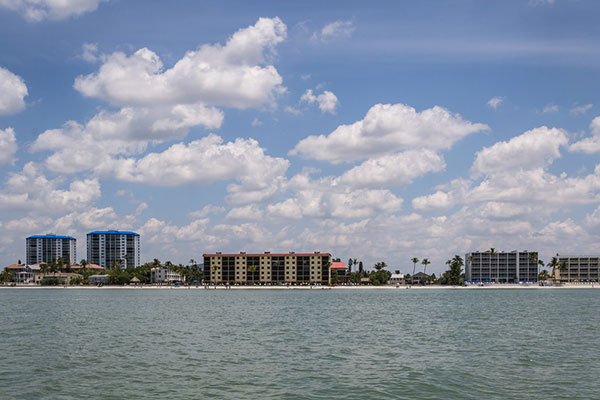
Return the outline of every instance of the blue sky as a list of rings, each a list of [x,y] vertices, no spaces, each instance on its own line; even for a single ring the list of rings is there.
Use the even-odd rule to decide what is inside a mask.
[[[597,166],[600,149],[600,49],[597,2],[583,0],[379,2],[269,2],[77,0],[62,1],[0,0],[0,262],[6,265],[24,257],[24,237],[50,232],[78,237],[78,258],[85,257],[85,233],[101,229],[132,229],[142,234],[142,261],[156,258],[184,263],[211,251],[330,251],[337,257],[362,259],[367,266],[384,259],[392,269],[410,271],[412,256],[434,261],[428,269],[439,274],[453,255],[484,248],[537,250],[546,262],[556,253],[598,253],[600,170]]]

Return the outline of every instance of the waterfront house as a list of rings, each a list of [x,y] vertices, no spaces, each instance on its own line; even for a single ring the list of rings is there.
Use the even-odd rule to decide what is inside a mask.
[[[405,282],[404,274],[398,273],[392,273],[392,274],[389,281],[388,280],[388,284],[393,284],[391,285],[398,284],[402,284],[402,286]]]
[[[60,284],[64,284],[66,285],[70,284],[71,280],[75,278],[82,278],[82,275],[75,273],[57,272],[57,273],[35,274],[35,281],[36,285],[42,285],[51,279],[56,279]]]
[[[168,268],[158,267],[160,268],[151,268],[151,282],[154,283],[165,284],[170,284],[174,282],[179,282],[184,281],[184,278],[178,273]]]
[[[34,283],[34,279],[35,275],[40,273],[40,264],[34,264],[30,265],[26,264],[13,264],[4,268],[6,270],[12,273],[15,278],[15,283],[26,284]]]
[[[427,280],[429,277],[430,276],[422,272],[419,272],[411,276],[411,282],[417,284],[427,281]]]
[[[345,263],[340,261],[336,261],[331,263],[330,270],[331,275],[330,280],[332,283],[342,283],[347,282],[348,278],[347,267]],[[335,278],[335,282],[334,281]]]
[[[101,274],[97,275],[91,275],[89,278],[90,283],[96,285],[100,284],[104,285],[109,283],[109,275],[107,274]]]

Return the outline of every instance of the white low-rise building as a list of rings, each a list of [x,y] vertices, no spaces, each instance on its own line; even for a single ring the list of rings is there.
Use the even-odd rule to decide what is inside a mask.
[[[404,274],[398,273],[392,273],[388,283],[391,284],[404,284],[405,282],[404,278]]]
[[[184,278],[178,273],[168,268],[151,268],[151,277],[152,283],[162,283],[183,282]]]

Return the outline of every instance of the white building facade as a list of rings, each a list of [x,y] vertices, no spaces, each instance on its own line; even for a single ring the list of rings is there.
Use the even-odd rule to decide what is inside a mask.
[[[508,283],[531,282],[537,281],[538,273],[538,252],[519,251],[515,250],[510,252],[475,251],[465,255],[465,280],[472,282],[485,282]]]
[[[87,262],[91,264],[96,264],[108,269],[117,266],[124,269],[130,266],[136,267],[140,266],[140,235],[134,232],[110,230],[108,231],[95,231],[87,234]]]
[[[180,274],[168,268],[151,268],[151,279],[152,283],[166,283],[179,282],[183,282],[184,280]]]
[[[65,264],[74,264],[77,262],[76,253],[76,239],[69,236],[62,236],[50,234],[44,235],[34,235],[26,238],[26,264],[32,265],[35,264],[56,262],[60,257]]]

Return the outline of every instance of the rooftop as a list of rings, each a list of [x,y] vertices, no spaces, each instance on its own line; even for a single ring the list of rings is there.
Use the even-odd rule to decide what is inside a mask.
[[[62,239],[77,240],[73,237],[69,236],[57,235],[51,234],[47,234],[45,235],[33,235],[26,238],[27,239],[41,239],[45,238],[50,239]]]
[[[86,235],[102,234],[107,235],[129,235],[140,236],[138,233],[130,231],[129,231],[107,230],[105,231],[96,231],[90,232]]]
[[[265,252],[263,253],[229,253],[227,254],[221,253],[203,254],[203,257],[261,257],[268,256],[273,257],[296,256],[331,256],[331,254],[329,253],[313,252],[315,253],[296,253],[292,252],[288,253],[275,253]]]
[[[338,269],[346,269],[347,267],[345,263],[343,262],[332,262],[330,268],[331,269],[333,270]]]

